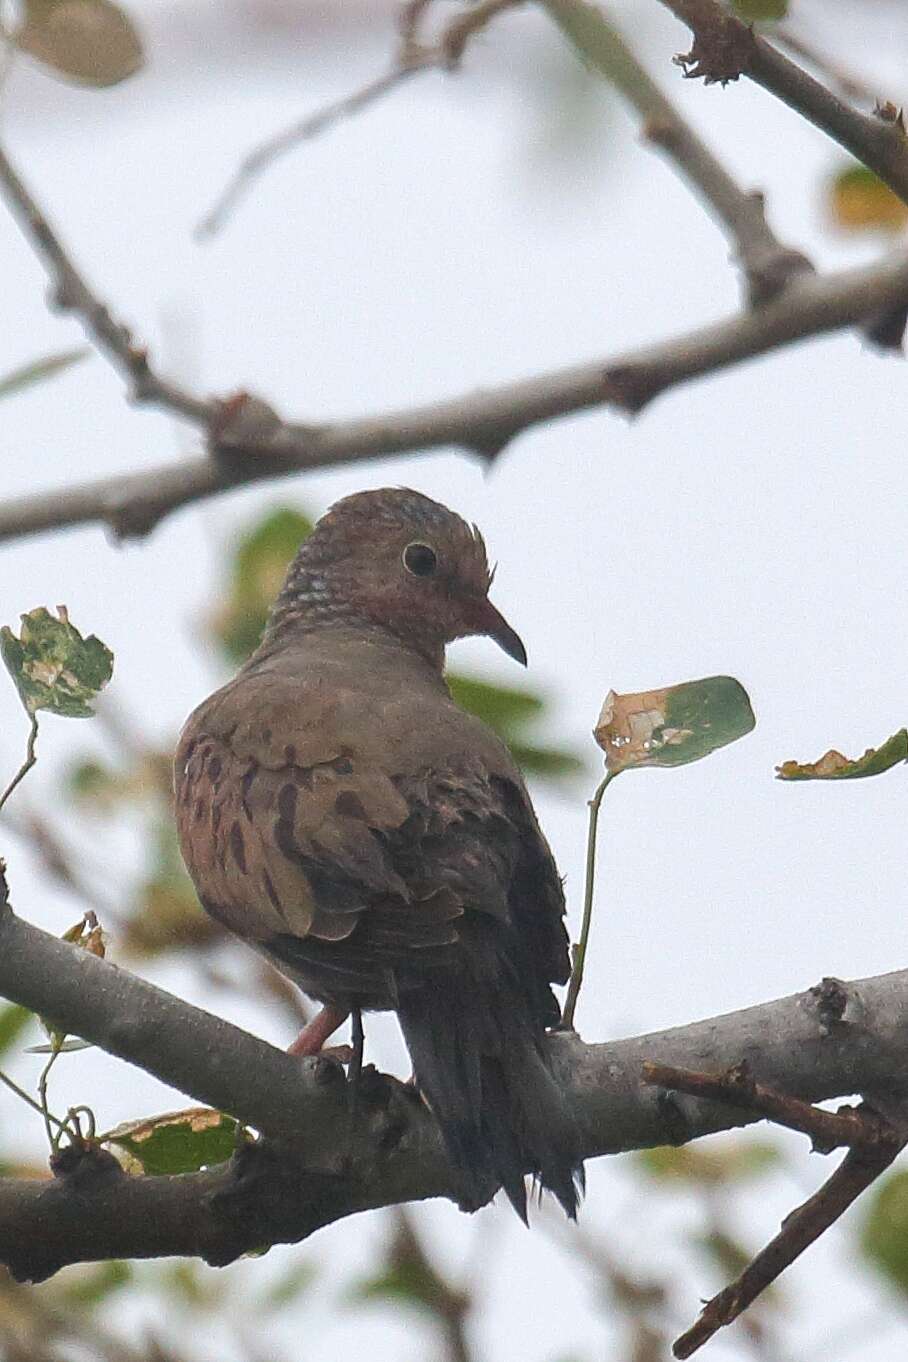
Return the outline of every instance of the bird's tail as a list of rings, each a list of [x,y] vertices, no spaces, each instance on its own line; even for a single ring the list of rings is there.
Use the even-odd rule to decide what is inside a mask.
[[[525,1174],[531,1174],[540,1186],[553,1192],[569,1217],[575,1218],[585,1179],[574,1122],[544,1056],[541,1024],[534,1020],[531,1004],[518,978],[499,955],[497,969],[485,971],[482,979],[473,970],[436,976],[423,986],[401,992],[397,1011],[419,1085],[438,1120],[450,1157],[461,1173],[473,1206],[486,1200],[490,1180],[500,1183],[520,1217],[527,1222]]]

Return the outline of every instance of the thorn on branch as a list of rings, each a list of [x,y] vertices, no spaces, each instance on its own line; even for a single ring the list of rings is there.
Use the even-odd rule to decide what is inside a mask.
[[[707,85],[717,83],[723,85],[736,80],[748,70],[754,53],[756,40],[752,27],[733,16],[708,8],[700,17],[690,19],[695,37],[689,53],[676,55],[673,63],[682,68],[685,78],[702,78]]]

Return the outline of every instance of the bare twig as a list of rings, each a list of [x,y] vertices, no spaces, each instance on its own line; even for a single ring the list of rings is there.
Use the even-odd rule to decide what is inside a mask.
[[[758,305],[777,295],[795,275],[814,268],[801,252],[781,244],[766,221],[762,194],[744,192],[703,140],[699,137],[649,75],[617,29],[601,14],[596,14],[587,53],[599,55],[597,65],[642,117],[644,137],[664,151],[675,163],[681,174],[696,190],[728,232],[738,262],[744,274],[750,305]],[[557,3],[548,6],[556,19],[562,19],[570,35],[573,16],[570,10],[564,17]]]
[[[36,715],[31,715],[31,724],[26,747],[26,755],[24,761],[3,792],[0,796],[0,811],[13,792],[36,763],[37,759],[36,748],[38,733],[38,721]]]
[[[693,32],[694,40],[690,53],[678,59],[689,76],[703,78],[707,83],[732,81],[743,75],[770,91],[866,164],[902,199],[908,201],[908,139],[899,118],[885,116],[890,106],[884,106],[883,116],[863,113],[842,100],[715,0],[660,0]]]
[[[45,265],[52,282],[52,300],[55,306],[78,316],[94,344],[126,378],[136,401],[154,404],[208,427],[218,416],[219,404],[202,400],[157,375],[150,366],[146,349],[135,345],[128,329],[114,318],[105,304],[95,296],[6,154],[0,146],[0,191]]]
[[[427,7],[425,0],[410,1],[402,12],[400,49],[391,69],[354,92],[302,118],[258,145],[243,160],[212,208],[199,223],[195,233],[197,238],[209,237],[218,232],[257,178],[278,159],[304,142],[320,135],[346,119],[365,110],[416,75],[429,70],[451,70],[458,64],[470,38],[503,11],[521,4],[524,0],[482,0],[449,23],[437,44],[426,46],[419,41],[418,25]]]
[[[672,1351],[677,1358],[687,1359],[722,1327],[733,1322],[798,1257],[814,1242],[894,1160],[908,1137],[868,1107],[846,1107],[832,1113],[752,1079],[748,1066],[741,1063],[719,1074],[685,1070],[649,1061],[643,1065],[643,1081],[686,1094],[748,1109],[776,1123],[809,1135],[815,1149],[825,1153],[844,1144],[850,1151],[823,1187],[786,1218],[779,1234],[750,1262],[742,1274],[707,1303],[695,1324],[676,1340]]]
[[[855,1200],[889,1167],[905,1143],[904,1139],[893,1135],[876,1146],[863,1146],[852,1148],[840,1165],[816,1193],[787,1217],[780,1232],[751,1262],[741,1275],[706,1304],[695,1324],[677,1339],[673,1346],[673,1355],[680,1359],[688,1358],[713,1336],[719,1329],[731,1323],[852,1205]]]
[[[315,428],[280,421],[268,438],[237,449],[235,458],[200,458],[13,500],[0,506],[0,541],[67,525],[101,523],[122,537],[147,533],[172,510],[227,490],[299,471],[448,447],[467,449],[493,459],[513,438],[532,425],[604,404],[632,414],[672,387],[805,338],[857,325],[866,317],[908,300],[908,255],[899,251],[868,267],[820,276],[801,275],[777,298],[762,307],[648,347],[425,406]]]

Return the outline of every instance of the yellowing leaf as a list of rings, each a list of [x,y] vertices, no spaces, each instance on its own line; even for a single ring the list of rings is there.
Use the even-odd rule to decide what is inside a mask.
[[[85,640],[69,621],[65,607],[59,607],[55,618],[42,606],[21,616],[22,626],[19,639],[7,625],[0,629],[0,655],[15,683],[25,709],[33,718],[40,709],[68,717],[87,717],[93,713],[90,702],[107,683],[112,675],[113,654],[94,634]]]
[[[849,759],[836,750],[829,750],[817,762],[801,764],[793,760],[786,761],[776,768],[777,778],[789,781],[855,779],[881,774],[896,764],[908,760],[908,730],[903,728],[878,748],[868,748],[860,758]]]
[[[212,1109],[202,1107],[171,1113],[123,1124],[101,1137],[102,1143],[114,1145],[125,1153],[124,1164],[128,1171],[150,1175],[183,1173],[224,1162],[231,1156],[236,1142],[238,1123],[234,1118]]]
[[[597,742],[605,751],[607,769],[614,774],[625,769],[652,766],[675,766],[695,761],[750,732],[756,723],[747,693],[733,677],[717,676],[642,693],[620,695],[611,690],[606,698],[594,734]]]
[[[26,0],[24,22],[14,37],[17,46],[58,74],[84,84],[100,87],[115,85],[137,72],[143,64],[142,45],[136,29],[124,11],[110,0]]]
[[[837,174],[829,186],[829,206],[832,219],[835,225],[847,231],[874,231],[897,232],[908,222],[908,207],[873,171],[862,165],[857,164]]]

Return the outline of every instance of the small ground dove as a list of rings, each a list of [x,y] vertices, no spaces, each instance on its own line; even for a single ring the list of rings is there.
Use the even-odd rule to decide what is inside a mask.
[[[488,635],[520,663],[526,660],[522,642],[487,598],[491,575],[481,534],[443,506],[409,489],[384,489],[346,497],[322,518],[293,561],[260,646],[236,677],[193,711],[183,731],[175,763],[176,808],[183,855],[205,910],[261,952],[325,1008],[291,1049],[313,1054],[348,1014],[353,1013],[355,1039],[363,1010],[396,1010],[420,1085],[474,1205],[495,1178],[525,1220],[528,1172],[575,1216],[582,1175],[575,1128],[546,1060],[543,1033],[560,1017],[550,984],[565,982],[569,968],[562,885],[519,771],[504,744],[482,721],[455,705],[443,678],[445,644],[464,635]]]

